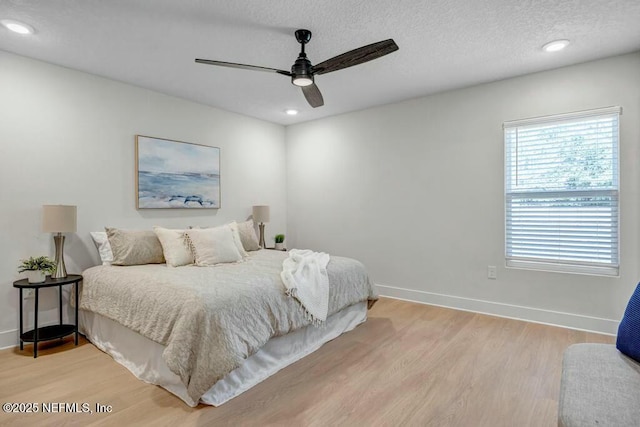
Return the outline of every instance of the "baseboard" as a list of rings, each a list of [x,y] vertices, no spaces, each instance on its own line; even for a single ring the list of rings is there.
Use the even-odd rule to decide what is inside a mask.
[[[19,344],[18,337],[18,330],[9,330],[7,331],[0,332],[0,350],[14,347]]]
[[[16,330],[11,330],[0,332],[0,350],[16,347],[19,345],[19,336],[17,328]],[[39,323],[39,327],[43,327],[58,324],[58,321],[54,320],[50,320],[50,321]],[[31,326],[24,330],[29,330],[33,328],[32,324]]]
[[[549,325],[590,332],[594,332],[609,335],[616,335],[619,321],[570,313],[547,310],[530,307],[514,305],[428,292],[395,287],[376,284],[381,296],[455,309],[460,310]]]

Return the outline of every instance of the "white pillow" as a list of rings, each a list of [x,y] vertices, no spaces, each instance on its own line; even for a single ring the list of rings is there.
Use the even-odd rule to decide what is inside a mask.
[[[168,229],[156,226],[153,229],[161,244],[163,251],[164,257],[168,266],[176,267],[186,265],[193,264],[194,260],[194,257],[189,244],[184,236],[185,230],[180,230]]]
[[[231,263],[241,261],[242,257],[238,250],[234,241],[232,230],[228,225],[218,227],[203,229],[191,229],[185,231],[185,235],[189,242],[195,258],[196,265],[201,266],[210,266],[221,263]]]
[[[231,229],[235,245],[243,259],[249,257],[249,255],[245,250],[242,244],[241,238],[239,232],[238,224],[234,221],[229,224],[228,225]]]
[[[109,241],[106,232],[90,232],[90,234],[98,251],[103,265],[111,265],[113,261],[113,255]]]

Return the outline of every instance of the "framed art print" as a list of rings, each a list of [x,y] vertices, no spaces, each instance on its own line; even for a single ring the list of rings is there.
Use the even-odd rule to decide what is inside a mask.
[[[215,209],[220,208],[220,148],[151,137],[136,134],[136,197],[138,209]]]

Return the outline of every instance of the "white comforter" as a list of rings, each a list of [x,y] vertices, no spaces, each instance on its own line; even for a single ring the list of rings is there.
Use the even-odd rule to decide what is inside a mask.
[[[98,313],[122,324],[150,339],[166,346],[163,357],[169,368],[180,377],[195,405],[201,396],[221,378],[240,365],[242,361],[262,347],[269,339],[308,325],[310,321],[300,303],[286,294],[280,275],[286,252],[262,250],[251,253],[250,259],[242,263],[203,267],[188,266],[173,268],[162,265],[147,265],[126,267],[110,266],[98,266],[85,270],[80,308]],[[331,257],[327,270],[330,288],[328,310],[329,315],[355,303],[377,298],[371,282],[361,263],[347,258]]]

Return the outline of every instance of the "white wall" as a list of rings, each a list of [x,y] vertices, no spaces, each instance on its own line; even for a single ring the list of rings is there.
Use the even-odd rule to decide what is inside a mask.
[[[273,218],[267,226],[267,238],[285,231],[289,247],[309,247],[363,260],[384,294],[426,302],[613,333],[628,298],[639,278],[640,240],[640,170],[640,53],[633,54],[450,92],[284,128],[99,77],[0,52],[0,348],[17,343],[18,293],[11,283],[21,277],[16,270],[19,260],[30,255],[54,254],[51,235],[40,232],[41,204],[74,204],[78,206],[78,232],[67,236],[66,257],[68,272],[79,272],[99,261],[88,233],[108,225],[122,228],[179,227],[194,224],[213,225],[248,217],[253,204],[270,204]],[[538,272],[504,268],[502,121],[599,107],[622,105],[621,132],[621,278]],[[205,211],[135,210],[134,143],[135,133],[221,147],[222,209]],[[56,319],[55,300],[50,294],[43,302],[45,322]],[[498,265],[498,280],[486,279],[486,265]]]
[[[449,92],[287,127],[288,246],[309,247],[362,260],[368,267],[382,294],[507,316],[613,333],[639,277],[640,205],[640,52]],[[621,130],[621,257],[620,278],[614,278],[510,269],[504,268],[503,136],[501,126],[503,121],[610,106],[622,105]],[[498,265],[498,280],[487,280],[487,265]]]
[[[215,225],[247,218],[254,204],[271,205],[271,220],[266,229],[267,238],[286,230],[286,184],[284,127],[216,109],[80,72],[28,59],[0,51],[0,348],[17,343],[18,313],[18,292],[11,283],[21,277],[16,271],[19,260],[32,255],[55,255],[51,235],[41,232],[41,205],[46,204],[72,204],[78,206],[78,231],[67,236],[65,258],[68,272],[77,273],[98,263],[98,255],[88,233],[107,226],[150,229],[154,225],[181,227],[192,225]],[[135,210],[135,169],[134,138],[138,134],[221,147],[221,208],[217,210]],[[42,304],[46,309],[43,321],[56,319],[55,299],[49,295]]]

